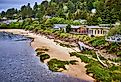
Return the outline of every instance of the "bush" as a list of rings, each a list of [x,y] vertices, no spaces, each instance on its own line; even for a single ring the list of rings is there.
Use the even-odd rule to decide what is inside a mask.
[[[48,61],[48,65],[50,70],[54,72],[58,72],[60,68],[64,68],[62,69],[66,70],[65,65],[68,65],[69,64],[68,61],[62,61],[55,59],[50,59],[52,60]]]
[[[79,61],[76,60],[73,60],[69,61],[70,64],[75,65],[77,64],[75,63]]]
[[[97,37],[93,38],[88,42],[92,44],[92,46],[96,47],[99,46],[104,45],[106,42],[104,37]]]
[[[0,29],[5,29],[9,28],[7,24],[3,23],[0,24]]]
[[[41,51],[49,51],[49,49],[45,48],[38,48],[35,50],[36,52]]]
[[[71,57],[72,56],[80,57],[80,55],[76,52],[71,52],[69,53]]]
[[[9,24],[9,27],[13,29],[17,29],[21,28],[21,23],[17,22],[13,22]]]
[[[38,51],[36,56],[39,56],[43,54],[44,53],[46,52]]]
[[[119,66],[112,66],[108,68],[104,68],[99,62],[94,60],[82,55],[80,55],[80,59],[84,62],[89,64],[86,65],[87,70],[87,74],[93,73],[93,77],[99,82],[108,82],[115,81],[113,82],[117,81],[115,82],[120,82],[121,80],[120,76],[121,78],[121,67]]]
[[[45,59],[49,59],[51,57],[47,54],[42,54],[41,56],[40,54],[40,59],[43,63]]]
[[[81,58],[82,62],[88,63],[91,62],[91,58],[90,60],[87,56],[80,55],[80,60]]]

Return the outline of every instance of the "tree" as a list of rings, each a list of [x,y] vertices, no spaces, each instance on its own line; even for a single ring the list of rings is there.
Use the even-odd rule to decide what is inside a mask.
[[[97,13],[96,14],[100,17],[102,18],[103,23],[109,23],[107,24],[111,23],[115,23],[118,19],[121,21],[121,12],[120,8],[121,2],[120,0],[101,0],[97,2],[96,3],[97,6],[96,7]]]
[[[32,17],[32,7],[31,9],[30,4],[29,2],[26,8],[27,8],[27,12],[26,10],[27,14],[27,17]]]
[[[10,19],[14,19],[14,16],[12,15],[17,14],[17,10],[13,8],[9,9],[6,11],[6,17]]]
[[[3,10],[1,13],[1,17],[5,17],[6,14]]]
[[[80,19],[81,17],[81,11],[82,10],[78,9],[77,10],[74,14],[74,19]]]
[[[24,18],[28,18],[32,17],[32,7],[31,9],[30,4],[29,2],[27,6],[25,6],[25,5],[21,7],[21,15],[24,20]]]
[[[121,25],[114,27],[110,29],[108,35],[111,36],[117,34],[121,35]]]
[[[77,10],[75,10],[75,6],[73,2],[69,0],[67,4],[68,10],[69,11],[72,13],[73,13]]]
[[[61,18],[66,18],[64,14],[64,10],[63,9],[59,9],[56,14],[58,16]]]
[[[66,31],[68,34],[71,30],[71,25],[69,23],[67,27],[66,25]]]
[[[33,8],[33,16],[36,17],[37,17],[38,7],[37,2],[35,2],[35,4]]]
[[[66,16],[67,19],[69,20],[73,19],[73,14],[70,12],[68,12]]]
[[[53,2],[52,1],[49,5],[49,8],[48,6],[45,14],[51,16],[55,16],[57,11],[57,4]]]

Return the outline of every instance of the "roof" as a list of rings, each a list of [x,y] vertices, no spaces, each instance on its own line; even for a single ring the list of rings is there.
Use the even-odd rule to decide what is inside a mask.
[[[99,24],[99,26],[104,27],[116,26],[114,25],[116,24]]]
[[[79,26],[75,26],[71,25],[71,28],[75,28],[76,29],[81,27]]]
[[[108,28],[110,27],[106,27],[94,26],[86,26],[86,28],[93,28],[91,29],[100,28]]]
[[[54,27],[52,28],[64,28],[68,25],[66,24],[54,24]]]

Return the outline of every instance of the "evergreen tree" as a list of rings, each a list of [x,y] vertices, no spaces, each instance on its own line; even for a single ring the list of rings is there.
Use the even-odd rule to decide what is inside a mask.
[[[37,16],[38,10],[38,5],[36,1],[35,4],[33,8],[33,15],[36,19]]]

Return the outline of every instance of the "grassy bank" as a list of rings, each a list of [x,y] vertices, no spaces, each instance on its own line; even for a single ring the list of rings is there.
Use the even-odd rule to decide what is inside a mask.
[[[80,58],[82,62],[88,63],[87,64],[85,67],[87,68],[86,72],[87,70],[87,74],[91,76],[97,80],[97,81],[102,82],[120,82],[121,80],[120,76],[121,78],[121,66],[110,65],[108,68],[104,67],[95,59],[93,57],[91,58],[85,55],[88,53],[81,53],[73,52],[69,54],[71,55],[69,56],[75,56]]]

